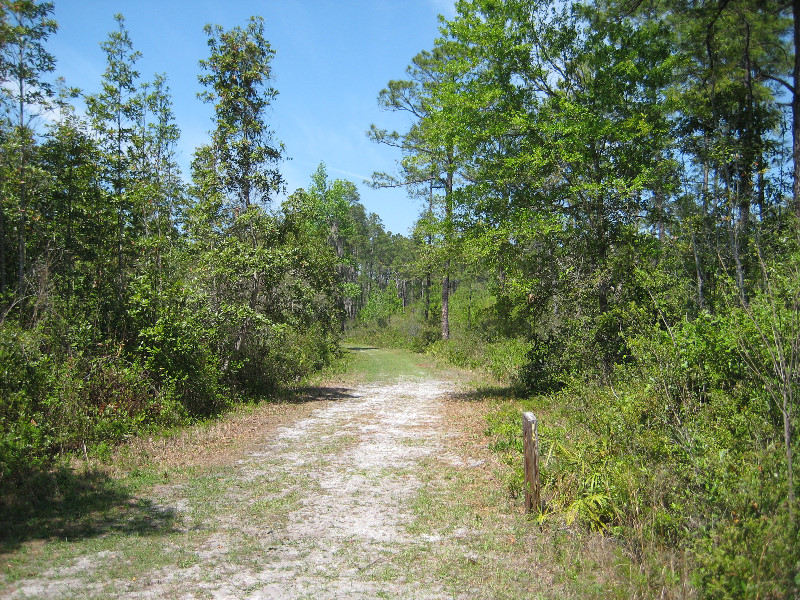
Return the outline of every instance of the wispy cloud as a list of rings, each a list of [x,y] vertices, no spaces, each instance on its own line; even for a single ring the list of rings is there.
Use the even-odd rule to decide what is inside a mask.
[[[327,170],[337,173],[350,177],[357,178],[360,180],[367,180],[371,179],[371,177],[351,172],[333,167],[327,166]]]

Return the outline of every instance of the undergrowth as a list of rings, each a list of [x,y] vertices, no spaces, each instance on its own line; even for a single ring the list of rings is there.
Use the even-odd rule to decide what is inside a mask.
[[[700,598],[795,598],[800,590],[800,546],[784,495],[785,479],[780,444],[775,442],[761,414],[770,408],[756,401],[741,407],[730,396],[716,394],[705,402],[685,409],[679,418],[672,414],[657,391],[634,377],[621,375],[614,385],[573,380],[561,392],[498,404],[488,418],[487,431],[492,447],[509,466],[508,491],[518,497],[523,491],[521,412],[531,410],[539,419],[540,462],[543,504],[535,519],[542,521],[556,520],[600,531],[616,539],[643,576],[645,588],[676,595],[676,583],[666,571],[652,568],[654,564],[665,564],[677,557],[688,557],[690,580]]]

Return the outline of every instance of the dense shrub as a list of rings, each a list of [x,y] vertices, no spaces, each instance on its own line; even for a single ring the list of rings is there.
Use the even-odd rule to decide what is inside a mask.
[[[391,317],[402,311],[402,301],[392,289],[387,288],[383,290],[375,290],[370,294],[364,307],[360,312],[358,318],[362,325],[379,329],[387,328]]]
[[[780,422],[775,419],[773,399],[736,359],[737,327],[730,319],[704,317],[673,326],[669,332],[655,328],[629,340],[636,361],[616,368],[613,377],[605,381],[568,378],[562,390],[505,405],[489,416],[488,430],[494,450],[501,452],[513,470],[508,484],[515,495],[522,491],[520,411],[533,410],[539,416],[544,509],[543,518],[559,518],[604,531],[616,537],[635,563],[668,552],[689,552],[693,582],[704,598],[794,598],[800,591],[800,546],[796,519],[791,520],[786,491],[787,473]]]
[[[48,434],[44,427],[45,423],[42,399],[48,387],[48,373],[51,361],[40,350],[40,332],[32,330],[23,330],[9,323],[0,329],[0,479],[29,465],[35,465],[46,457],[45,449],[48,444]]]
[[[6,322],[0,329],[0,362],[3,370],[0,385],[3,401],[0,407],[0,475],[7,476],[47,464],[57,452],[86,448],[102,442],[115,442],[149,424],[175,420],[178,416],[156,387],[152,375],[137,362],[116,354],[91,357],[81,354],[60,358],[41,351],[49,340],[40,329],[23,331]]]

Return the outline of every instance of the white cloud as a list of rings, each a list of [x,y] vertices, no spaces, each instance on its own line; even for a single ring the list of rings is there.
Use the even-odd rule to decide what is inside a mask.
[[[328,170],[336,173],[350,177],[359,179],[357,183],[361,183],[361,181],[370,179],[370,177],[368,176],[358,174],[348,171],[336,168],[331,166],[327,166]]]

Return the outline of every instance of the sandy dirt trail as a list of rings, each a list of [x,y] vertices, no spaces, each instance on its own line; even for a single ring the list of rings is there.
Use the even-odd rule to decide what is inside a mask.
[[[189,469],[179,478],[154,485],[144,496],[161,515],[170,515],[173,528],[149,535],[108,533],[73,544],[64,543],[51,553],[62,559],[39,559],[40,571],[0,588],[0,598],[170,598],[181,599],[418,598],[422,599],[496,597],[470,578],[480,579],[505,558],[488,550],[512,535],[497,517],[481,524],[481,509],[460,501],[463,482],[489,478],[485,442],[472,454],[451,440],[465,435],[450,423],[454,409],[451,396],[457,384],[450,379],[419,375],[383,383],[354,385],[336,390],[335,399],[310,402],[283,423],[257,432],[246,446],[212,468]]]
[[[450,597],[441,590],[405,581],[402,576],[392,580],[375,579],[375,573],[402,548],[407,551],[419,542],[431,542],[430,538],[417,539],[406,531],[405,524],[414,521],[407,504],[421,483],[415,473],[421,458],[428,457],[457,461],[456,456],[446,456],[442,445],[445,433],[437,405],[449,388],[446,382],[417,380],[387,385],[366,385],[355,388],[347,399],[332,403],[293,425],[280,429],[275,444],[242,460],[241,466],[247,477],[276,476],[280,471],[293,478],[303,471],[309,479],[308,494],[301,499],[299,508],[289,514],[285,528],[276,534],[272,552],[266,555],[261,570],[236,574],[233,580],[217,590],[215,597],[237,598],[241,589],[250,589],[252,598],[375,598],[380,596],[430,598]],[[265,469],[264,460],[271,462]]]

